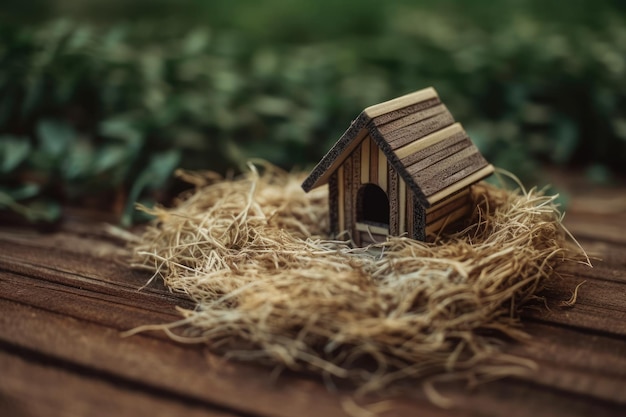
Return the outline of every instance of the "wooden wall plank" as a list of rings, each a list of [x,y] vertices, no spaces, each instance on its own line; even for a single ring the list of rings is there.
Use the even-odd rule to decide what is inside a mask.
[[[365,184],[370,182],[370,169],[369,167],[371,139],[369,136],[364,139],[360,148],[361,150],[361,163],[360,161],[361,167],[361,184]]]
[[[399,224],[398,228],[400,234],[407,232],[406,225],[407,216],[406,218],[407,202],[407,188],[406,184],[404,180],[400,178],[399,181],[399,190],[398,194],[399,194],[398,200],[399,212]]]
[[[462,207],[466,207],[468,213],[470,209],[469,188],[468,188],[433,206],[426,211],[426,226],[436,221],[450,213]]]
[[[377,171],[378,175],[378,184],[387,194],[388,186],[388,161],[384,153],[381,149],[378,149],[378,167]]]
[[[339,204],[339,188],[337,170],[329,177],[328,188],[329,215],[330,231],[330,235],[333,237],[337,236],[340,230],[339,223],[339,215],[340,211]]]
[[[413,238],[421,241],[425,241],[426,239],[425,229],[426,225],[425,218],[426,218],[425,211],[421,204],[417,200],[414,194],[412,194],[413,202],[413,225],[412,234]]]
[[[343,165],[344,179],[343,183],[345,192],[344,197],[344,212],[345,228],[352,236],[354,233],[353,226],[355,222],[355,205],[352,198],[353,190],[352,158],[350,157],[345,160]]]
[[[426,225],[426,235],[437,234],[443,229],[446,228],[467,215],[469,211],[469,207],[460,207],[446,214]]]
[[[413,216],[414,212],[413,207],[414,201],[413,197],[413,193],[409,190],[406,196],[406,212],[405,210],[407,220],[406,221],[406,229],[408,236],[412,238],[416,238],[413,233],[414,229],[414,221]]]
[[[338,217],[339,233],[343,233],[346,229],[346,225],[345,190],[345,179],[344,170],[343,166],[339,166],[337,170],[338,186]]]
[[[356,199],[357,193],[360,187],[361,178],[362,174],[361,157],[361,149],[357,148],[354,152],[352,156],[352,200],[356,203]]]
[[[399,235],[399,177],[397,171],[390,166],[392,165],[388,165],[388,193],[390,204],[390,229],[389,234],[395,236]]]
[[[370,140],[370,152],[369,150],[370,158],[369,164],[370,168],[370,182],[375,184],[379,184],[379,176],[378,171],[379,167],[378,162],[379,152],[379,148],[373,140]]]
[[[352,157],[351,155],[352,176],[350,188],[351,189],[350,198],[353,208],[352,210],[353,214],[353,220],[355,224],[358,217],[358,211],[361,209],[358,205],[358,193],[360,188],[361,170],[361,162],[360,147],[354,150]],[[359,234],[355,232],[352,238],[357,246],[361,245],[359,237]]]
[[[463,179],[453,183],[447,187],[427,197],[428,201],[431,205],[435,204],[439,201],[468,186],[493,173],[493,166],[488,165],[475,172],[470,175],[463,178]]]

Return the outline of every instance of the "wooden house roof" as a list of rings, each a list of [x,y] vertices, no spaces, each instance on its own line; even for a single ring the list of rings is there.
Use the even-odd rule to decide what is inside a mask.
[[[493,172],[493,167],[485,160],[460,124],[456,122],[433,88],[427,88],[365,109],[317,165],[302,184],[303,190],[308,191],[327,182],[332,174],[361,142],[368,134],[385,155],[390,163],[424,207],[429,207],[451,194],[484,178]]]

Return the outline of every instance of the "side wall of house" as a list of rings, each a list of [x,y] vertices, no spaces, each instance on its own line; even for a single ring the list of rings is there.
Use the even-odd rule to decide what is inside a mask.
[[[470,194],[470,187],[466,187],[427,209],[425,213],[425,232],[427,236],[432,236],[437,234],[443,229],[453,224],[470,213],[472,209]]]

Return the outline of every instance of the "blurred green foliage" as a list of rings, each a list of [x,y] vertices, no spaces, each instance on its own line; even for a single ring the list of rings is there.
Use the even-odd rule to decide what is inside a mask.
[[[133,202],[157,199],[154,192],[165,188],[175,167],[224,171],[241,166],[249,157],[261,157],[286,167],[315,164],[363,107],[433,84],[457,120],[461,122],[490,161],[537,182],[542,164],[585,167],[595,178],[610,179],[611,172],[623,174],[626,157],[626,21],[622,3],[610,0],[554,2],[532,0],[411,2],[347,1],[164,1],[92,1],[62,0],[43,2],[35,14],[16,1],[0,12],[0,204],[33,220],[50,220],[59,215],[59,203],[91,204],[118,210],[124,224],[131,223]]]

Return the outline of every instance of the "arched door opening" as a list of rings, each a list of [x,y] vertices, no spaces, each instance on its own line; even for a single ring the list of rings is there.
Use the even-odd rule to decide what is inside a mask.
[[[387,228],[389,227],[389,223],[390,213],[388,196],[382,188],[375,184],[367,183],[360,188],[357,194],[357,202],[356,219],[358,223],[365,223]]]

